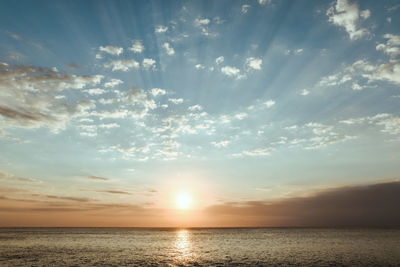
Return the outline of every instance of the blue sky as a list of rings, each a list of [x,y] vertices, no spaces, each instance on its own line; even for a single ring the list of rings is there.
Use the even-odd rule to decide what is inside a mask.
[[[400,30],[399,1],[259,1],[1,1],[0,9],[0,182],[4,188],[2,194],[25,199],[36,199],[51,195],[73,198],[85,197],[106,203],[128,203],[146,207],[171,208],[168,203],[170,192],[181,187],[196,195],[198,209],[229,201],[265,200],[306,194],[324,188],[396,180],[399,174],[400,138]]]

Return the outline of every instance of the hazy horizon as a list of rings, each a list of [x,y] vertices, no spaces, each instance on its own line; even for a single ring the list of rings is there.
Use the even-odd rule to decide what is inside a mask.
[[[259,0],[145,1],[80,1],[79,0],[0,1],[0,218],[0,227],[190,227],[324,227],[359,226],[400,227],[400,214],[397,206],[400,200],[400,4],[396,0],[374,1],[338,0],[324,1]]]

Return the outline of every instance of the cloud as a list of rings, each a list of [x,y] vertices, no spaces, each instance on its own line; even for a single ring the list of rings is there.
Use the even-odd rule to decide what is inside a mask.
[[[181,98],[169,98],[168,101],[175,104],[179,104],[183,103],[184,100]]]
[[[132,59],[130,60],[116,60],[106,63],[104,63],[104,67],[106,68],[110,68],[113,70],[111,71],[116,71],[120,70],[125,72],[133,68],[138,69],[139,69],[139,63],[136,61]]]
[[[40,183],[42,182],[36,179],[24,177],[14,175],[14,174],[2,172],[0,170],[0,179],[7,180],[12,182],[16,181],[17,182],[21,182],[36,183]]]
[[[99,124],[98,127],[101,128],[106,129],[119,128],[120,126],[119,124],[115,123],[108,123],[106,124]]]
[[[369,34],[369,31],[366,29],[358,27],[359,22],[360,18],[366,20],[370,15],[370,10],[365,10],[360,12],[357,4],[351,4],[346,0],[337,0],[336,5],[332,6],[327,10],[326,15],[329,16],[329,22],[330,22],[337,26],[344,27],[348,34],[351,40],[356,40]]]
[[[214,37],[218,35],[217,33],[213,33],[209,31],[209,27],[211,20],[207,18],[196,18],[193,23],[196,28],[200,29],[202,35],[207,36]],[[215,17],[214,20],[215,24],[222,24],[223,22],[219,17]]]
[[[387,44],[379,44],[376,46],[376,50],[381,51],[390,56],[391,59],[393,59],[400,55],[400,35],[386,34],[383,37],[386,39],[388,39],[386,43]]]
[[[100,46],[99,48],[99,52],[100,51],[107,53],[111,55],[118,56],[123,53],[123,51],[124,49],[120,47],[114,46],[104,46],[106,47]]]
[[[232,226],[232,222],[236,222],[234,226],[310,226],[320,227],[355,226],[400,226],[400,215],[397,211],[398,209],[397,204],[400,200],[400,182],[389,182],[384,183],[335,188],[317,192],[306,197],[294,197],[271,201],[249,201],[221,204],[208,207],[205,211],[207,215],[225,218],[228,225]],[[250,225],[249,224],[248,218],[252,218]]]
[[[141,40],[134,40],[132,41],[132,45],[129,49],[128,47],[129,50],[134,52],[135,53],[141,53],[143,52],[145,48]]]
[[[201,111],[203,109],[202,106],[198,105],[192,105],[194,106],[189,106],[188,109],[190,111]]]
[[[310,91],[306,89],[303,89],[300,93],[300,95],[305,96],[309,95]]]
[[[221,68],[221,72],[226,75],[232,77],[236,77],[234,78],[240,79],[245,77],[242,73],[241,75],[240,69],[239,69],[235,67],[229,66],[225,66]]]
[[[156,61],[150,58],[144,58],[142,64],[143,68],[147,70],[150,69],[155,69],[156,67]]]
[[[201,70],[206,69],[204,68],[206,67],[201,64],[196,64],[195,67],[197,70]]]
[[[155,33],[164,33],[168,31],[168,27],[167,26],[159,25],[156,27],[155,28]]]
[[[273,1],[271,0],[258,0],[258,2],[260,5],[264,5],[269,4]]]
[[[163,44],[163,47],[168,55],[171,56],[175,54],[175,50],[171,47],[169,43],[168,44],[167,42]]]
[[[194,25],[197,27],[199,27],[207,25],[211,22],[210,21],[208,18],[200,19],[202,18],[196,18],[194,21]]]
[[[22,37],[19,35],[15,33],[9,32],[6,33],[12,38],[16,40],[22,40]]]
[[[90,179],[100,181],[108,181],[111,179],[102,177],[99,176],[91,175],[87,177]]]
[[[273,100],[269,100],[265,102],[264,105],[268,108],[269,108],[275,105],[276,102]]]
[[[400,134],[400,116],[396,116],[391,114],[384,113],[380,113],[373,116],[362,117],[356,118],[352,118],[345,120],[341,120],[340,123],[347,124],[347,125],[360,124],[366,124],[370,125],[372,124],[378,126],[383,126],[382,132],[394,135],[396,135]]]
[[[164,95],[166,94],[166,90],[159,88],[154,88],[150,90],[150,94],[155,97],[156,97],[160,95]]]
[[[246,59],[246,64],[248,68],[255,70],[261,70],[262,60],[263,59],[251,57]]]
[[[242,14],[246,14],[250,8],[251,6],[246,4],[244,6],[243,4],[241,10]]]
[[[387,62],[379,65],[375,65],[363,59],[356,61],[350,66],[344,67],[342,70],[335,74],[324,77],[319,81],[318,86],[335,86],[343,84],[350,81],[357,84],[353,86],[353,90],[359,90],[365,87],[359,84],[364,80],[367,79],[367,85],[373,82],[382,81],[390,82],[396,84],[400,84],[400,61],[394,57],[398,55],[399,43],[398,36],[394,35],[386,34],[385,38],[389,39],[386,44],[379,44],[376,48],[378,51],[382,51],[390,55],[391,59]]]
[[[289,49],[284,52],[284,54],[288,56],[289,55],[293,54],[294,55],[301,55],[304,51],[304,49],[302,48],[297,48],[299,49],[291,50]]]
[[[73,70],[77,70],[81,69],[81,66],[75,63],[69,63],[64,65],[68,66],[67,67]]]
[[[213,141],[212,143],[215,147],[219,148],[223,147],[227,147],[229,145],[230,141],[228,140],[224,140],[222,141],[217,142]]]
[[[270,154],[270,150],[267,148],[256,148],[258,149],[251,150],[247,150],[242,152],[243,155],[252,156],[266,156]]]
[[[112,194],[121,194],[126,195],[130,195],[132,194],[126,191],[116,190],[105,190],[103,191],[99,191],[97,192]]]
[[[108,92],[103,89],[95,88],[94,89],[90,89],[86,91],[88,94],[93,95],[100,95],[105,93]]]
[[[78,202],[89,202],[92,200],[88,198],[76,197],[64,196],[48,195],[44,195],[44,197],[54,200],[54,199],[59,200],[64,200]]]
[[[124,81],[117,79],[111,79],[110,81],[105,83],[104,86],[105,87],[107,88],[111,88],[117,86],[124,83],[122,82]]]
[[[217,65],[218,65],[224,61],[224,58],[225,57],[221,56],[217,58],[216,59],[215,61]]]
[[[86,101],[71,102],[68,104],[60,103],[59,92],[74,89],[80,89],[99,84],[104,77],[100,75],[86,75],[78,76],[59,71],[53,67],[51,69],[25,65],[11,66],[5,63],[0,63],[0,116],[6,119],[6,125],[30,128],[45,126],[51,127],[55,131],[65,127],[66,123],[73,117],[80,116],[88,110],[94,107],[93,103]]]
[[[299,55],[301,55],[304,51],[304,49],[302,48],[298,48],[300,49],[296,49],[294,52],[294,54]]]

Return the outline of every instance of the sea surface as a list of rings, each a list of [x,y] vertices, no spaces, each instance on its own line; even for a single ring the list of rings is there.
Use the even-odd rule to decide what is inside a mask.
[[[350,228],[346,229],[300,228],[194,229],[148,229],[126,228],[0,228],[0,266],[268,266],[272,265],[291,266],[400,266],[400,229],[366,229]]]

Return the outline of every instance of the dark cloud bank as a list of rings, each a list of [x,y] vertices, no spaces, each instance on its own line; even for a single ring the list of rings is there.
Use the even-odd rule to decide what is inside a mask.
[[[225,216],[231,219],[233,225],[243,225],[243,220],[248,221],[250,225],[267,226],[327,226],[400,226],[400,182],[385,183],[370,185],[338,188],[321,192],[308,197],[295,198],[291,198],[273,202],[252,201],[241,203],[229,203],[208,207],[206,212],[215,216]]]

